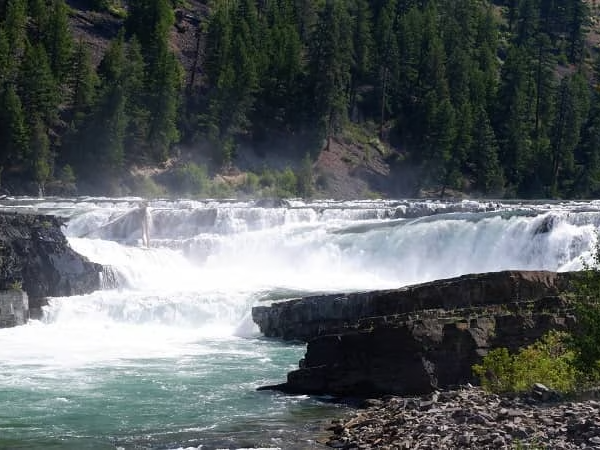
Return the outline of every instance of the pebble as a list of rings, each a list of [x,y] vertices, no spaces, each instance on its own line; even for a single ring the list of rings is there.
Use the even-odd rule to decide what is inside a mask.
[[[449,449],[472,448],[482,449],[529,448],[548,448],[569,450],[591,449],[600,450],[600,401],[590,400],[577,402],[547,401],[548,396],[537,395],[543,390],[539,385],[530,395],[504,397],[488,393],[477,387],[468,386],[460,389],[439,392],[418,398],[404,398],[389,396],[381,400],[368,402],[368,407],[341,421],[332,422],[328,430],[333,434],[326,444],[332,448],[359,449]]]

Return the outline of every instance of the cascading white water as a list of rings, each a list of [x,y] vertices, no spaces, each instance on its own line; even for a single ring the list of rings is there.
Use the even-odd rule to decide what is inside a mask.
[[[132,213],[140,199],[43,200],[17,199],[6,201],[1,209],[58,214],[69,219],[64,230],[73,249],[96,262],[113,267],[121,285],[84,296],[51,299],[42,320],[14,329],[0,330],[0,391],[7,394],[0,401],[0,448],[4,439],[16,439],[20,446],[49,446],[54,439],[71,448],[101,448],[145,446],[149,448],[205,447],[273,446],[283,438],[286,448],[310,448],[305,438],[299,438],[295,411],[312,401],[253,392],[258,385],[281,381],[301,356],[303,348],[261,339],[248,316],[252,306],[262,301],[313,293],[389,288],[462,274],[509,269],[577,270],[590,253],[600,221],[599,203],[511,204],[468,202],[457,203],[393,201],[305,203],[297,200],[277,208],[260,208],[249,202],[152,201],[149,206],[151,214],[151,249],[140,248],[141,225]]]

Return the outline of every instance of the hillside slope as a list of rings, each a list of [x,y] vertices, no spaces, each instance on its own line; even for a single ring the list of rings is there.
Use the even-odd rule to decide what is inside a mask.
[[[597,5],[587,0],[491,2],[472,0],[417,2],[355,0],[258,2],[247,0],[224,2],[153,0],[59,0],[28,5],[27,0],[0,2],[0,112],[0,187],[6,191],[48,194],[122,194],[194,196],[321,196],[337,198],[383,196],[450,196],[582,198],[600,196],[600,90],[595,89],[600,65],[596,64],[598,40]]]
[[[419,193],[412,191],[410,183],[395,181],[391,168],[384,155],[393,152],[391,148],[381,152],[383,145],[374,132],[370,139],[373,143],[352,142],[349,138],[334,139],[334,143],[328,151],[319,152],[313,166],[316,176],[316,195],[333,198],[361,198],[371,196],[413,196]],[[169,40],[171,48],[175,51],[184,69],[186,86],[193,84],[197,86],[202,83],[203,69],[203,36],[198,34],[198,28],[207,20],[209,10],[205,2],[198,0],[188,0],[175,9],[176,24],[171,29]],[[70,25],[76,40],[81,40],[90,46],[94,66],[98,65],[106,51],[124,23],[123,19],[107,11],[101,12],[90,9],[89,2],[82,0],[65,0],[71,9]],[[280,171],[288,167],[297,170],[304,155],[285,150],[280,152],[276,148],[267,155],[262,152],[246,152],[234,162],[234,168],[213,167],[213,175],[216,180],[227,182],[235,188],[240,179],[239,175],[250,171],[258,173],[267,166]],[[169,187],[160,184],[169,177],[168,173],[192,161],[199,164],[210,164],[211,160],[197,154],[192,146],[180,145],[178,155],[162,165],[134,166],[130,172],[131,180],[124,182],[134,190],[148,183],[140,182],[140,178],[149,178],[167,192]],[[272,145],[286,147],[279,142]]]

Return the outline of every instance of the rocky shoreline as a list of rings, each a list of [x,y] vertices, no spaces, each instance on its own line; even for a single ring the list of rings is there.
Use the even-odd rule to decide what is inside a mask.
[[[307,350],[297,369],[287,374],[287,382],[260,389],[274,389],[289,393],[364,399],[367,406],[345,419],[333,420],[321,442],[332,448],[359,450],[376,449],[600,449],[600,396],[594,395],[570,401],[538,384],[529,395],[501,396],[488,393],[478,387],[472,369],[492,348],[505,347],[513,351],[530,344],[550,330],[569,330],[576,326],[567,293],[575,274],[540,271],[506,271],[483,274],[473,274],[393,290],[346,294],[336,294],[295,299],[253,308],[253,318],[265,335],[285,340],[300,340],[307,343]]]
[[[480,388],[469,385],[455,390],[439,391],[420,397],[390,397],[366,401],[368,406],[344,419],[335,419],[327,429],[330,435],[318,440],[329,447],[348,450],[445,449],[469,448],[478,449],[600,449],[600,402],[597,397],[579,401],[547,401],[543,388],[521,396],[503,396],[487,393]]]

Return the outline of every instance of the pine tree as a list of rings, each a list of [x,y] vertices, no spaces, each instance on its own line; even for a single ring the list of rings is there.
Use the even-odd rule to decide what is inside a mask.
[[[206,106],[200,118],[201,124],[209,140],[218,146],[220,141],[226,137],[227,131],[224,120],[228,110],[234,106],[230,104],[230,96],[235,80],[235,72],[232,65],[233,27],[231,8],[228,3],[219,3],[215,8],[209,21],[205,46],[205,60],[204,67],[206,78],[205,82],[209,87],[205,100]],[[230,120],[235,117],[232,113]]]
[[[71,76],[68,83],[71,94],[71,105],[75,122],[80,122],[87,113],[89,113],[94,102],[96,94],[96,88],[99,82],[98,78],[91,61],[91,56],[87,46],[84,42],[80,40],[76,47],[71,63]]]
[[[253,138],[260,141],[262,137],[272,133],[280,133],[287,130],[289,132],[298,128],[302,113],[301,106],[300,78],[302,70],[302,57],[303,47],[293,13],[293,6],[289,0],[282,0],[278,2],[270,2],[266,13],[269,33],[263,49],[266,55],[266,70],[261,71],[261,76],[256,97],[256,104],[251,119],[253,127]]]
[[[48,13],[48,6],[46,0],[26,0],[28,4],[27,8],[28,14],[30,18],[29,22],[28,33],[29,39],[33,42],[38,43],[43,41],[45,32],[48,28],[47,24],[50,16]]]
[[[248,114],[253,107],[259,86],[260,49],[253,34],[258,31],[252,27],[257,26],[256,13],[253,2],[247,0],[241,2],[234,16],[234,28],[233,43],[231,53],[231,63],[235,69],[234,82],[232,92],[235,108],[238,114],[235,127],[228,127],[229,131],[242,132],[249,128]]]
[[[477,69],[475,70],[471,79],[472,85],[471,89],[472,101],[475,110],[482,104],[487,111],[493,110],[499,82],[499,63],[497,55],[499,42],[498,31],[498,25],[494,11],[490,5],[480,11],[475,40],[478,43],[476,48],[474,57]]]
[[[574,168],[574,151],[579,142],[581,129],[585,119],[588,115],[589,105],[588,92],[585,79],[579,74],[563,78],[557,96],[556,113],[551,132],[552,161],[550,187],[550,193],[554,196],[560,195],[559,186],[559,181],[571,181]]]
[[[327,138],[328,146],[332,136],[340,131],[348,116],[350,77],[350,68],[352,63],[351,20],[344,1],[338,0],[329,0],[325,5],[319,15],[318,21],[310,40],[310,77],[313,89],[312,96],[314,103],[314,114],[320,136]]]
[[[161,51],[159,46],[168,39],[169,32],[175,20],[172,4],[169,0],[128,0],[128,13],[125,25],[128,36],[136,36],[140,43],[144,53],[149,56],[149,63],[152,64],[155,57],[158,57]]]
[[[148,146],[147,142],[149,134],[150,111],[148,109],[149,95],[158,95],[146,87],[146,67],[142,53],[142,49],[135,35],[129,42],[126,52],[126,64],[123,82],[127,93],[126,105],[126,109],[128,117],[128,122],[126,130],[125,145],[126,158],[130,163],[135,162],[146,161],[150,156],[146,150]]]
[[[542,160],[547,160],[548,144],[548,129],[551,118],[553,105],[551,99],[553,98],[555,85],[554,78],[554,70],[555,62],[549,51],[550,42],[548,36],[544,33],[540,33],[532,43],[535,42],[535,56],[533,59],[535,66],[535,120],[532,138],[536,149],[537,156]]]
[[[69,64],[72,56],[71,53],[74,46],[72,37],[69,26],[68,11],[68,7],[63,0],[53,0],[49,13],[48,19],[43,30],[45,47],[48,55],[53,75],[58,82],[63,82],[69,69]]]
[[[375,45],[377,58],[378,76],[377,90],[379,95],[378,103],[380,104],[378,121],[380,138],[384,139],[384,130],[386,122],[390,115],[395,113],[393,106],[396,102],[394,100],[394,85],[397,80],[397,76],[399,71],[398,63],[400,51],[398,47],[398,38],[397,34],[398,24],[398,13],[397,15],[398,4],[397,0],[387,0],[382,6],[376,19],[375,34]]]
[[[568,195],[580,198],[592,198],[600,196],[600,87],[596,84],[589,97],[590,101],[588,113],[581,128],[581,132],[579,141],[574,151],[575,167],[575,174],[573,186]],[[600,58],[596,58],[593,65],[593,73],[596,83],[600,81]]]
[[[10,48],[8,39],[4,29],[0,24],[0,85],[3,85],[10,77],[10,67],[11,63]]]
[[[535,171],[535,149],[532,142],[532,136],[535,123],[535,109],[531,94],[531,86],[534,86],[531,66],[526,49],[522,47],[512,46],[509,50],[501,72],[501,84],[496,103],[495,126],[496,133],[500,147],[500,158],[505,171],[507,182],[515,192],[510,193],[516,195],[530,195],[524,184],[532,180],[528,176]]]
[[[25,159],[27,155],[27,131],[24,113],[20,99],[17,94],[14,85],[8,83],[0,95],[0,166],[17,164]]]
[[[132,72],[125,85],[134,91],[128,94],[128,105],[133,114],[127,132],[128,147],[133,151],[133,146],[146,132],[148,155],[153,161],[160,162],[168,157],[171,144],[179,138],[179,132],[177,128],[177,115],[180,102],[180,94],[182,79],[182,70],[168,43],[169,32],[175,20],[172,3],[167,0],[136,0],[130,2],[126,27],[128,35],[135,38],[130,48],[133,63],[130,68]],[[144,90],[140,84],[142,71],[144,71]],[[145,63],[143,70],[140,63],[139,55],[142,55]],[[135,155],[130,151],[130,157],[135,159]]]
[[[463,189],[466,169],[468,159],[472,146],[474,121],[471,103],[467,100],[455,106],[455,119],[456,127],[455,138],[452,144],[450,157],[447,164],[446,185],[459,190]]]
[[[430,182],[439,185],[445,185],[447,181],[447,165],[450,160],[452,143],[456,134],[455,111],[451,101],[446,73],[446,56],[442,40],[437,32],[437,25],[438,15],[434,6],[428,6],[422,15],[421,54],[417,66],[418,70],[417,83],[413,91],[415,97],[412,115],[406,119],[415,139],[411,143],[414,147],[414,156],[415,162],[422,164],[430,176]],[[443,126],[444,120],[448,121],[448,126]]]
[[[99,95],[93,111],[88,117],[85,127],[82,128],[77,157],[79,165],[79,173],[85,173],[91,177],[100,177],[104,175],[118,172],[123,166],[125,158],[124,151],[124,140],[127,123],[127,117],[125,109],[127,98],[125,80],[127,75],[124,36],[121,32],[116,39],[112,41],[103,58],[98,68],[100,78]]]
[[[396,104],[399,110],[395,111],[397,118],[396,128],[403,139],[408,145],[414,145],[418,140],[418,131],[413,128],[413,124],[417,119],[419,104],[415,89],[419,82],[419,65],[422,54],[422,50],[423,14],[414,6],[406,12],[399,20],[397,35],[398,57],[398,65],[396,83],[398,92]]]
[[[350,96],[349,102],[351,111],[355,110],[359,101],[358,94],[358,89],[361,84],[369,83],[370,79],[373,62],[374,45],[372,29],[372,16],[367,0],[354,0],[351,12],[353,20],[353,53],[351,71]]]
[[[38,118],[45,124],[49,124],[57,118],[57,107],[59,103],[59,99],[58,88],[52,74],[47,54],[44,48],[41,44],[26,46],[23,61],[20,67],[20,71],[18,81],[18,92],[30,125],[33,129]]]
[[[597,198],[600,194],[600,101],[599,94],[595,92],[591,106],[590,111],[582,129],[581,138],[575,150],[576,173],[575,182],[569,196],[579,198]]]
[[[153,76],[149,83],[151,92],[149,100],[149,110],[150,114],[148,136],[152,158],[157,162],[165,161],[169,156],[169,151],[172,144],[178,140],[179,134],[177,127],[177,114],[180,101],[179,96],[182,83],[182,73],[180,65],[173,53],[164,48],[157,58],[155,66],[151,68]]]
[[[471,80],[475,66],[473,62],[466,51],[460,47],[455,46],[448,57],[447,66],[447,76],[450,94],[454,105],[463,105],[470,101],[470,96]]]
[[[34,181],[37,183],[39,195],[45,195],[45,186],[52,173],[53,164],[47,128],[41,120],[36,118],[31,129],[31,135],[29,141],[29,145],[31,153],[31,168]]]
[[[569,60],[576,63],[579,63],[583,57],[586,35],[586,30],[589,24],[590,14],[590,10],[587,2],[583,0],[572,0],[568,2],[567,1],[565,6],[568,12],[567,30],[569,46],[568,51]]]
[[[508,10],[507,12],[508,28],[509,32],[514,32],[515,28],[518,18],[518,6],[521,0],[505,0],[504,2]]]
[[[23,53],[27,35],[26,36],[27,26],[27,0],[8,0],[6,6],[6,14],[4,23],[4,27],[6,32],[6,37],[10,45],[10,54],[12,59],[11,69],[15,68]]]
[[[427,94],[425,101],[429,109],[426,114],[428,127],[422,148],[424,161],[424,166],[427,173],[426,182],[428,186],[441,187],[441,197],[444,197],[446,188],[450,185],[452,170],[453,146],[456,140],[457,132],[455,111],[448,97],[441,100],[432,92]]]
[[[298,23],[298,31],[303,42],[310,42],[311,34],[318,20],[318,9],[321,5],[313,0],[294,0]]]
[[[219,159],[226,164],[230,163],[233,155],[233,138],[237,135],[247,134],[251,127],[250,118],[259,88],[258,59],[259,49],[255,46],[256,42],[246,18],[252,22],[255,18],[255,12],[245,10],[252,7],[247,3],[240,3],[236,9],[233,5],[224,4],[215,11],[209,26],[207,37],[206,72],[211,89],[207,97],[207,109],[201,120],[209,138],[214,145]]]
[[[450,1],[439,1],[440,19],[440,31],[446,51],[449,55],[453,49],[459,48],[468,53],[474,47],[477,23],[476,21],[478,12],[481,7],[480,2],[476,2],[472,0],[454,0]]]
[[[539,10],[536,4],[538,0],[521,0],[519,3],[518,21],[515,39],[515,45],[522,46],[527,46],[536,35],[539,30]]]
[[[472,171],[474,178],[474,189],[486,195],[492,195],[499,196],[503,193],[504,179],[498,156],[498,147],[492,127],[486,110],[482,107],[480,107],[476,116],[473,133],[472,149],[471,150]]]

